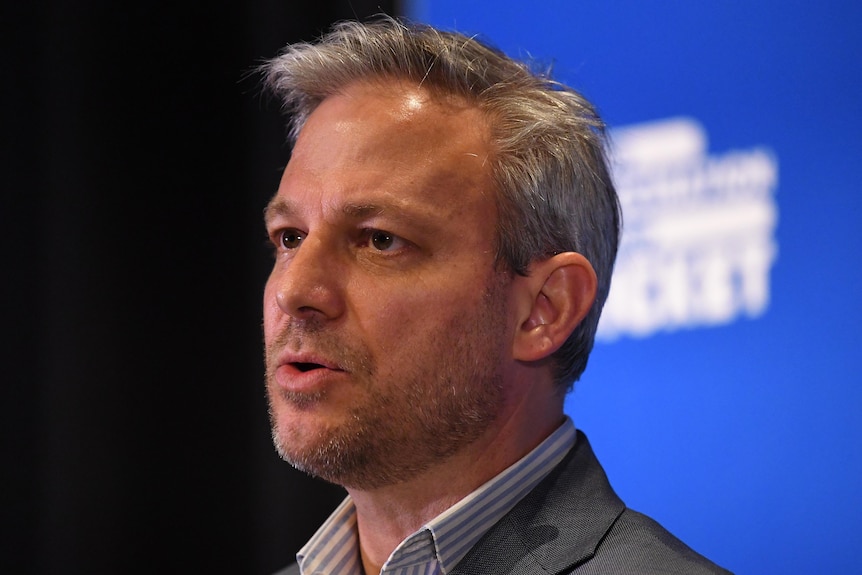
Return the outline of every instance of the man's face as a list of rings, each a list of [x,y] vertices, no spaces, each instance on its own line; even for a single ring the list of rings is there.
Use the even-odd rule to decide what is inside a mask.
[[[368,489],[407,480],[482,436],[504,403],[505,363],[511,360],[510,275],[495,268],[495,227],[497,215],[488,163],[487,127],[478,110],[429,98],[424,91],[395,84],[355,84],[323,101],[304,125],[278,189],[267,210],[267,230],[277,252],[264,296],[267,385],[274,439],[279,453],[299,468],[344,486]]]

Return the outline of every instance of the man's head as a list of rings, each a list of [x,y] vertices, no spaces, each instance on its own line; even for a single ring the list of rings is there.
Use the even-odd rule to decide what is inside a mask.
[[[350,488],[371,489],[413,479],[440,462],[479,453],[494,459],[497,438],[508,438],[492,468],[531,447],[560,423],[564,385],[582,372],[595,330],[597,280],[590,256],[610,273],[618,226],[615,196],[602,161],[598,122],[580,98],[537,79],[503,56],[465,38],[386,20],[372,25],[342,24],[319,44],[294,46],[268,65],[268,85],[282,97],[291,116],[292,155],[266,214],[267,231],[275,249],[275,263],[264,293],[267,382],[275,443],[284,458],[305,470]],[[560,353],[575,360],[559,362]]]
[[[472,38],[420,25],[405,25],[388,17],[370,24],[347,22],[338,24],[319,43],[292,45],[266,66],[266,86],[281,99],[289,120],[290,139],[294,143],[308,118],[321,102],[356,81],[373,82],[389,78],[425,88],[443,98],[456,97],[478,109],[489,125],[491,153],[488,160],[495,187],[496,221],[496,252],[498,262],[518,274],[526,274],[530,263],[557,253],[573,251],[582,254],[594,268],[599,282],[595,301],[589,313],[554,356],[556,383],[567,390],[582,374],[592,347],[601,311],[608,294],[621,225],[620,207],[605,158],[604,125],[592,105],[577,92]]]

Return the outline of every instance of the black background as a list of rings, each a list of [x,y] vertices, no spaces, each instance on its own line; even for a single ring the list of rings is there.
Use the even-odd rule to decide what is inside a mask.
[[[335,20],[398,12],[397,2],[355,0],[215,2],[132,2],[39,0],[2,5],[2,202],[0,210],[4,336],[2,366],[2,519],[0,573],[269,573],[286,563],[343,496],[341,490],[301,475],[276,457],[270,442],[263,383],[260,300],[269,265],[261,214],[288,157],[282,118],[276,104],[260,98],[257,77],[246,78],[249,71],[289,42],[314,39]]]

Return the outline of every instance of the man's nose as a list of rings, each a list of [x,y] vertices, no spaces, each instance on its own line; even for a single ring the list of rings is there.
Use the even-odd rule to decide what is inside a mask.
[[[275,295],[278,306],[286,314],[297,319],[307,320],[314,319],[334,319],[342,313],[344,308],[342,288],[345,273],[340,268],[337,254],[321,240],[310,237],[304,240],[281,270],[276,267],[275,276],[270,280],[277,282]]]

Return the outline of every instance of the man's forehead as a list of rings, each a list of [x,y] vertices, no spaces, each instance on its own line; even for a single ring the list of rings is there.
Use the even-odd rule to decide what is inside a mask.
[[[265,209],[265,224],[270,225],[282,225],[281,222],[295,221],[297,225],[305,225],[319,218],[331,225],[355,225],[380,217],[390,224],[398,224],[407,226],[415,232],[423,232],[432,233],[452,224],[457,218],[461,206],[436,203],[418,202],[413,198],[374,197],[365,200],[345,201],[333,198],[328,201],[304,203],[302,198],[276,195]]]
[[[456,215],[460,207],[473,206],[479,201],[486,209],[493,185],[488,157],[489,151],[484,125],[475,109],[446,108],[442,102],[429,100],[426,91],[390,81],[390,83],[353,83],[347,90],[326,99],[309,118],[300,134],[270,212],[275,216],[316,204],[330,215],[368,215],[372,212],[417,210]]]
[[[354,122],[366,124],[371,121],[384,122],[395,129],[404,130],[425,128],[440,128],[447,122],[456,122],[457,126],[448,126],[449,130],[477,132],[489,131],[487,119],[479,107],[462,96],[447,92],[437,87],[428,86],[410,79],[386,77],[353,80],[337,91],[322,99],[309,118],[320,118],[322,111],[330,112],[335,109]]]

